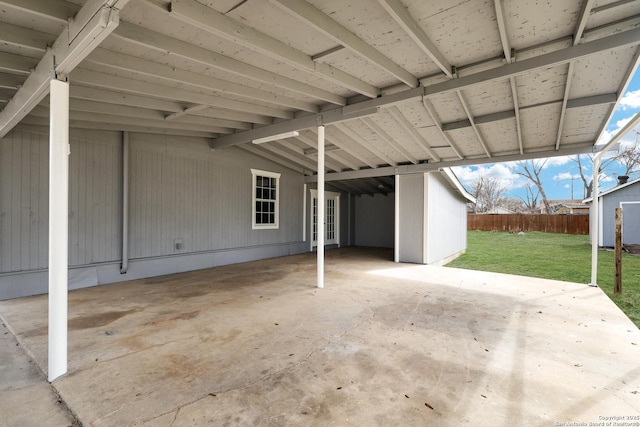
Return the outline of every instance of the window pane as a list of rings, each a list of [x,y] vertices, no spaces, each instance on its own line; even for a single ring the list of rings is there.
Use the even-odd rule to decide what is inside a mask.
[[[275,224],[275,215],[276,214],[272,213],[270,214],[269,215],[269,223],[271,224]]]
[[[261,224],[261,214],[257,212],[256,215],[255,220],[256,224]]]
[[[275,185],[271,191],[271,198],[275,200],[276,198],[276,192]]]
[[[268,212],[273,213],[275,213],[275,202],[267,202],[268,206]]]

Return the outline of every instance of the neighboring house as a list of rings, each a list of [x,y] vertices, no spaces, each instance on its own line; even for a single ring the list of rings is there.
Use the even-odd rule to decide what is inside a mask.
[[[599,228],[598,245],[602,247],[613,247],[615,243],[615,208],[623,207],[623,244],[640,244],[640,178],[636,180],[622,184],[599,194]],[[593,197],[583,201],[592,207]]]
[[[514,214],[518,212],[516,212],[507,208],[501,207],[502,206],[497,206],[485,212],[481,212],[481,214]]]
[[[552,200],[548,201],[550,208],[550,212],[547,211],[543,203],[540,203],[539,209],[539,213],[544,214],[558,214],[579,215],[583,214],[585,215],[589,213],[589,206],[580,200],[575,200],[569,199],[567,200]]]

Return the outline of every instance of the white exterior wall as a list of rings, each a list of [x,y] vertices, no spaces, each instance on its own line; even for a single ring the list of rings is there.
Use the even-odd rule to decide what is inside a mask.
[[[307,248],[302,242],[302,219],[303,175],[237,148],[210,151],[204,139],[130,133],[129,271],[120,275],[122,248],[122,133],[116,132],[75,130],[71,130],[69,233],[69,289],[171,273],[302,252]],[[0,300],[46,292],[47,286],[46,272],[48,255],[48,134],[16,129],[0,141]],[[252,181],[251,168],[280,173],[280,228],[275,230],[252,230]],[[176,250],[175,239],[181,239],[182,249]]]
[[[396,188],[399,198],[399,203],[397,215],[399,220],[399,246],[398,250],[400,262],[420,263],[424,264],[424,249],[425,217],[425,200],[424,177],[421,173],[412,175],[401,175],[397,177],[397,184]]]
[[[399,261],[426,264],[442,264],[466,250],[466,223],[466,201],[442,176],[438,171],[430,173],[399,176],[399,188],[395,187],[399,197],[399,256]]]
[[[452,192],[450,185],[438,173],[429,173],[427,177],[427,189],[426,218],[427,230],[425,242],[426,251],[425,256],[425,264],[432,264],[446,263],[447,259],[466,250],[467,244],[467,221],[466,202],[459,193]]]

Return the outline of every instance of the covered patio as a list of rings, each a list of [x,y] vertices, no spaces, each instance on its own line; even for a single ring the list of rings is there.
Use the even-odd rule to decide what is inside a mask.
[[[326,289],[315,289],[315,255],[311,253],[254,262],[77,290],[69,293],[69,373],[50,384],[83,426],[279,425],[552,425],[556,422],[602,422],[606,417],[639,415],[640,407],[640,330],[597,288],[571,283],[431,266],[392,263],[393,251],[382,249],[346,248],[326,251]],[[47,365],[47,295],[0,301],[0,316],[43,372]],[[3,399],[0,408],[9,421],[34,410],[28,400],[11,403]]]

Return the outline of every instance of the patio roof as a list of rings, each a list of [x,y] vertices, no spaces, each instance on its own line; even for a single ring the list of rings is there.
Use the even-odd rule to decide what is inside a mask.
[[[46,132],[49,121],[46,81],[53,75],[71,81],[71,127],[203,137],[213,150],[234,145],[304,173],[311,182],[317,173],[315,126],[327,125],[327,181],[418,172],[447,166],[591,152],[637,66],[640,40],[640,3],[635,1],[559,0],[541,5],[537,2],[381,0],[263,1],[213,0],[0,0],[0,104],[0,137],[17,125]],[[250,144],[254,139],[297,130],[300,135],[259,145]],[[381,182],[367,181],[359,192],[376,192]]]

